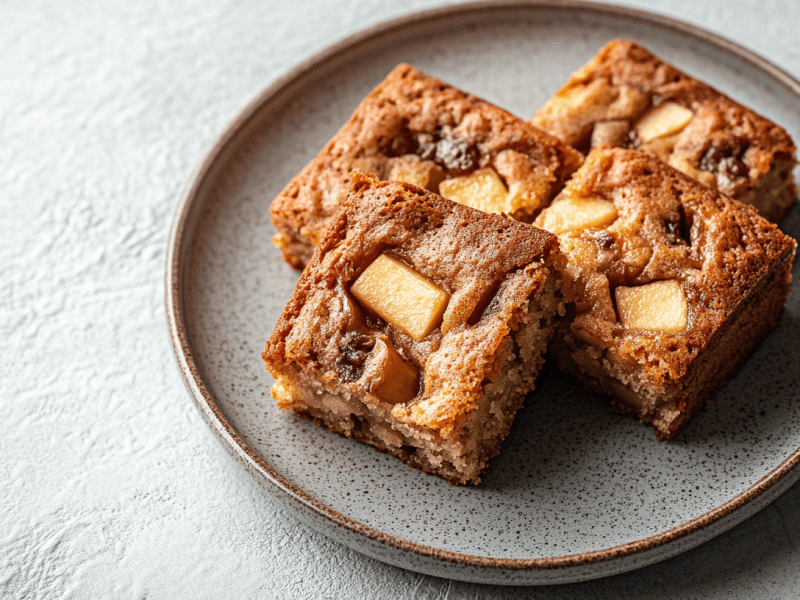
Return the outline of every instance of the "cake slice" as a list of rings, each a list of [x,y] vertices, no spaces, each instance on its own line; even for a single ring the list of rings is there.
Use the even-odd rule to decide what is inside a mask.
[[[557,314],[564,313],[559,274],[564,262],[554,235],[502,215],[488,214],[453,202],[409,184],[381,181],[356,173],[348,198],[332,220],[267,343],[262,357],[275,380],[271,393],[281,408],[289,409],[335,432],[371,445],[427,473],[437,474],[453,484],[475,484],[507,434],[526,393],[532,390]]]
[[[679,71],[632,41],[616,40],[606,45],[592,60],[572,75],[571,79],[533,116],[532,123],[583,152],[600,145],[638,149],[653,154],[671,166],[707,185],[756,208],[763,217],[778,223],[794,205],[797,193],[793,177],[795,144],[784,129],[736,102],[702,82]]]
[[[350,171],[356,170],[375,174],[379,179],[404,181],[488,212],[503,212],[528,222],[558,193],[568,177],[581,163],[582,155],[562,142],[490,103],[454,88],[407,65],[399,65],[359,105],[350,119],[319,153],[285,188],[272,202],[270,210],[277,233],[272,240],[281,250],[286,261],[296,268],[302,268],[310,258],[314,247],[348,191]]]
[[[646,153],[631,150],[602,148],[593,150],[559,196],[538,217],[535,224],[558,235],[561,250],[568,256],[564,290],[578,301],[560,324],[551,348],[559,368],[581,380],[589,390],[611,395],[613,410],[632,414],[653,426],[659,439],[673,439],[737,370],[762,339],[774,328],[790,291],[791,265],[797,243],[749,207],[702,185]]]

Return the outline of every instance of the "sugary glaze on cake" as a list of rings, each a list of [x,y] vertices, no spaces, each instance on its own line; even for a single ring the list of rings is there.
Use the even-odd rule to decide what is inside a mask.
[[[795,144],[784,129],[705,84],[677,70],[634,42],[615,39],[608,44],[588,63],[572,75],[569,81],[533,117],[531,122],[583,152],[600,145],[638,149],[651,153],[670,165],[708,186],[756,207],[765,218],[778,223],[794,204],[797,192],[793,179]],[[642,139],[641,119],[646,115],[653,116],[654,107],[667,104],[677,115],[665,116],[659,135],[651,139],[652,127]],[[682,125],[681,113],[686,109],[687,121]],[[672,118],[674,127],[664,124]]]
[[[310,163],[293,179],[273,202],[270,208],[277,235],[272,239],[291,265],[300,269],[308,261],[326,226],[347,193],[350,172],[356,170],[375,174],[379,179],[405,181],[438,193],[440,181],[466,175],[482,168],[491,168],[497,173],[511,195],[505,211],[521,220],[531,221],[540,207],[546,205],[560,190],[568,176],[581,164],[582,156],[567,145],[490,103],[454,88],[407,65],[399,65],[360,104],[350,119]]]
[[[789,293],[790,270],[796,242],[760,216],[753,209],[701,185],[648,154],[630,150],[601,148],[593,150],[551,207],[543,211],[534,224],[557,230],[561,248],[568,258],[566,278],[577,301],[570,319],[565,320],[551,347],[561,368],[580,377],[590,389],[613,395],[615,410],[631,413],[653,425],[659,438],[672,439],[734,373],[753,349],[775,325]],[[625,327],[621,321],[620,289],[644,289],[649,283],[673,281],[681,291],[663,306],[684,302],[688,319],[673,332]],[[611,206],[600,226],[570,229],[567,221],[558,221],[559,210],[574,216],[583,203]],[[664,315],[653,315],[652,320],[661,321]],[[681,323],[680,314],[670,321]]]
[[[354,175],[353,190],[331,223],[266,344],[263,358],[276,383],[272,392],[279,404],[346,436],[366,442],[426,472],[439,474],[455,484],[476,483],[508,432],[515,413],[533,385],[558,312],[564,313],[557,277],[564,261],[553,235],[502,215],[487,214],[455,203],[411,185],[378,181],[365,175]],[[381,255],[400,261],[449,294],[449,302],[438,327],[421,339],[414,339],[401,329],[373,315],[356,301],[350,289],[365,269]],[[418,394],[406,402],[390,404],[375,393],[375,382],[382,376],[374,348],[390,345],[405,362],[420,371]]]

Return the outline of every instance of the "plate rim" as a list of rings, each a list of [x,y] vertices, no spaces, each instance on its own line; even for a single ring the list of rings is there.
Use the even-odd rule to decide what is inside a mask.
[[[667,16],[639,9],[582,0],[478,0],[417,11],[370,26],[331,44],[309,56],[277,78],[245,105],[216,138],[192,173],[177,205],[169,235],[165,268],[165,305],[169,335],[176,360],[186,386],[196,407],[228,452],[250,471],[254,471],[283,495],[319,516],[354,533],[405,552],[465,566],[494,569],[528,570],[555,569],[604,562],[659,548],[720,521],[724,517],[752,502],[785,477],[800,463],[800,446],[766,475],[726,502],[699,516],[655,535],[603,549],[554,557],[528,558],[495,558],[444,550],[390,535],[336,511],[287,480],[247,445],[221,411],[204,381],[188,333],[184,278],[187,272],[192,223],[199,193],[219,159],[224,156],[241,131],[257,118],[262,109],[312,72],[381,36],[456,16],[513,10],[548,10],[561,9],[571,12],[590,12],[597,16],[628,19],[698,39],[749,64],[754,68],[772,77],[800,102],[800,81],[770,61],[734,42],[704,29]],[[749,514],[717,532],[714,537],[747,518]],[[678,554],[683,550],[659,558],[654,562]],[[752,514],[764,506],[755,506]],[[651,563],[643,562],[631,569]]]

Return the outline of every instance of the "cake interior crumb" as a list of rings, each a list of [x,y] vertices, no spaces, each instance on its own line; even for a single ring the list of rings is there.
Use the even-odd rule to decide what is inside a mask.
[[[536,376],[543,362],[543,352],[554,331],[554,318],[565,311],[558,280],[550,278],[539,294],[530,301],[517,329],[508,341],[500,377],[484,385],[483,397],[457,428],[446,438],[427,428],[400,422],[391,415],[391,406],[383,403],[368,406],[358,397],[334,381],[324,383],[305,373],[296,371],[291,381],[285,377],[278,378],[272,389],[272,394],[281,408],[290,408],[298,414],[349,438],[370,444],[378,450],[397,457],[427,473],[436,472],[453,484],[477,484],[490,459],[496,455],[527,392],[533,390]]]

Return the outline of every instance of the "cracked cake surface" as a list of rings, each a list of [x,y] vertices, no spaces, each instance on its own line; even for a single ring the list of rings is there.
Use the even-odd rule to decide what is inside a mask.
[[[792,172],[796,164],[794,142],[783,128],[735,101],[699,80],[681,72],[632,41],[614,40],[608,44],[591,60],[572,75],[570,79],[534,116],[531,122],[583,152],[599,146],[622,147],[646,151],[702,183],[757,208],[762,216],[778,223],[794,205],[797,193]]]
[[[559,279],[564,262],[554,235],[503,215],[485,214],[409,184],[379,181],[370,176],[355,173],[350,193],[328,228],[266,344],[263,359],[276,381],[272,393],[280,405],[348,437],[363,441],[424,471],[440,475],[455,484],[477,483],[491,456],[496,455],[525,396],[533,387],[557,314],[564,312]]]
[[[591,151],[585,162],[551,206],[542,212],[534,224],[556,233],[568,261],[565,285],[577,300],[568,318],[562,322],[551,348],[560,368],[579,377],[589,389],[613,396],[613,409],[633,414],[653,425],[659,438],[672,439],[735,372],[759,342],[775,326],[790,290],[791,268],[796,242],[750,208],[702,185],[646,153],[632,150],[602,148]]]
[[[298,174],[272,202],[270,210],[277,233],[273,239],[287,261],[296,268],[302,268],[309,259],[325,228],[346,195],[351,171],[369,172],[384,180],[404,181],[459,201],[482,197],[469,188],[491,189],[497,199],[490,207],[485,204],[472,207],[510,214],[520,220],[529,221],[558,193],[568,177],[581,163],[582,155],[556,138],[484,100],[450,86],[407,65],[398,66],[362,101],[348,121],[309,164]],[[477,178],[464,179],[478,170]]]

